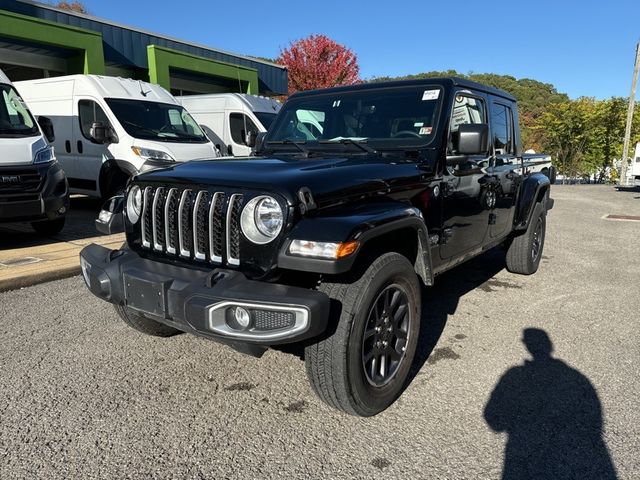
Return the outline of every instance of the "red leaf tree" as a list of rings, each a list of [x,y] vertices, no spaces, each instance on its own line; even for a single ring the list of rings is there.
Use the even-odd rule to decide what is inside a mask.
[[[276,61],[287,66],[288,70],[288,88],[289,94],[299,91],[358,83],[360,81],[357,57],[352,50],[336,42],[324,35],[310,35],[309,37],[292,42],[288,48],[282,49],[280,55]]]

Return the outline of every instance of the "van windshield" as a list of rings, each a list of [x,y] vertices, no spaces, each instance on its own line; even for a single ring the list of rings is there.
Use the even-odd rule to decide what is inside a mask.
[[[205,143],[209,141],[197,123],[183,107],[177,105],[146,101],[108,98],[106,102],[126,132],[134,138],[157,141],[177,143]]]
[[[435,136],[443,89],[438,86],[423,86],[389,87],[321,92],[293,97],[285,103],[265,139],[267,148],[277,145],[290,147],[292,142],[305,144],[306,149],[325,148],[331,144],[352,148],[354,144],[365,143],[376,149],[423,148],[431,142]]]
[[[274,113],[258,112],[254,112],[255,115],[263,126],[264,126],[265,130],[268,130],[273,121],[276,117],[276,114]]]
[[[39,130],[33,117],[24,103],[14,88],[11,85],[1,84],[0,89],[2,96],[0,100],[0,137],[7,138],[12,138],[34,136],[39,134]]]

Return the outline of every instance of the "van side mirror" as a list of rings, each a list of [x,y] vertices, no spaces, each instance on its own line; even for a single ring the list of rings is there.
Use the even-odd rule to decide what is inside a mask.
[[[92,140],[96,143],[100,144],[113,143],[117,143],[118,141],[117,135],[111,126],[108,126],[101,122],[94,122],[90,129],[90,136]]]
[[[38,123],[44,135],[50,144],[55,141],[55,137],[54,128],[52,122],[50,118],[41,115],[38,119]]]
[[[474,155],[487,153],[489,149],[489,128],[487,124],[463,124],[459,126],[457,138],[457,145],[454,145],[455,150],[462,155]]]
[[[252,149],[252,153],[255,154],[259,154],[263,147],[265,136],[266,138],[266,132],[258,132],[256,136],[255,143],[254,147]]]
[[[248,147],[252,148],[255,147],[256,143],[257,132],[253,131],[248,131],[245,138],[245,143]]]

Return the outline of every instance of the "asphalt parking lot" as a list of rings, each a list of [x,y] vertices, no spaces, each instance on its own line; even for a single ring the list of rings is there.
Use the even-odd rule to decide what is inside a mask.
[[[144,336],[122,324],[108,305],[89,295],[80,276],[0,294],[0,478],[372,478],[473,479],[510,478],[640,478],[640,380],[639,375],[640,222],[604,220],[606,214],[640,215],[640,191],[618,191],[609,186],[554,186],[555,208],[549,213],[544,258],[537,274],[526,278],[506,272],[501,251],[493,251],[440,277],[436,286],[425,290],[422,339],[412,381],[400,399],[382,415],[364,420],[333,411],[315,398],[308,384],[302,359],[291,353],[270,350],[261,360],[244,356],[224,346],[185,334],[165,339]]]

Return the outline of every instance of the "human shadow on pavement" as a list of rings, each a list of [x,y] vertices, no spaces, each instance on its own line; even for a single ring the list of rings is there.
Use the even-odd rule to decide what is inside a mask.
[[[504,456],[503,480],[550,479],[588,479],[609,480],[617,478],[616,471],[602,436],[603,423],[601,406],[596,390],[587,377],[561,360],[551,356],[553,349],[552,341],[544,330],[533,328],[524,329],[522,340],[534,359],[524,361],[523,365],[512,367],[503,375],[494,389],[485,407],[484,418],[493,431],[508,433],[508,438]]]

